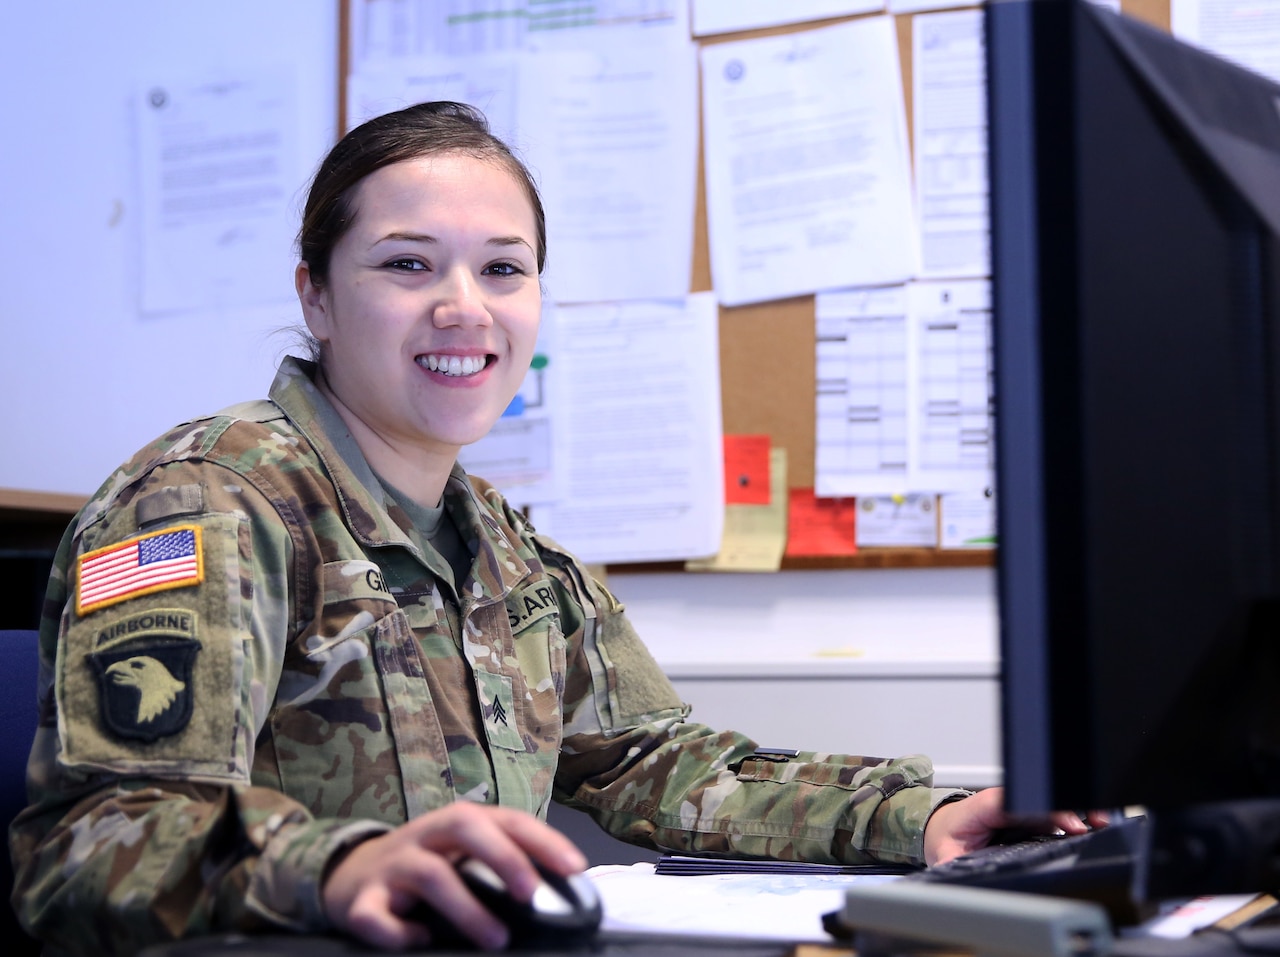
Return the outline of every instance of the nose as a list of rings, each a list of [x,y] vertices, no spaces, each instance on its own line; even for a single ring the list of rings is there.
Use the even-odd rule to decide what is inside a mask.
[[[437,286],[438,297],[432,308],[432,320],[434,325],[441,328],[452,326],[487,326],[493,322],[484,299],[483,289],[477,278],[466,269],[460,267],[449,270]]]

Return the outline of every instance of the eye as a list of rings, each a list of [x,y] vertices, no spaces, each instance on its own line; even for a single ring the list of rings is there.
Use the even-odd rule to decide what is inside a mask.
[[[485,267],[484,274],[502,277],[525,275],[526,271],[519,263],[510,261],[500,261]]]
[[[387,262],[383,265],[387,268],[398,271],[422,271],[427,269],[427,265],[419,260],[407,257],[398,257]]]

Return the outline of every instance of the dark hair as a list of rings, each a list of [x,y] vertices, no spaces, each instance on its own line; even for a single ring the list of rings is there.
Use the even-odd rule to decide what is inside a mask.
[[[331,254],[338,241],[350,229],[358,212],[352,200],[356,189],[365,178],[382,167],[423,156],[450,153],[460,153],[495,162],[507,170],[524,189],[534,212],[537,235],[537,267],[540,274],[545,264],[546,246],[545,216],[537,188],[527,168],[501,140],[492,134],[483,113],[470,105],[449,101],[425,102],[370,119],[347,133],[325,157],[313,178],[304,209],[297,241],[300,258],[307,263],[311,280],[317,287],[327,284]]]

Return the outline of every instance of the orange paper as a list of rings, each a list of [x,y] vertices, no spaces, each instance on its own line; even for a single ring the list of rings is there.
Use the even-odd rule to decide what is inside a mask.
[[[739,504],[750,505],[768,505],[771,501],[769,455],[771,442],[769,435],[723,435],[725,505]]]
[[[816,498],[812,488],[790,489],[786,556],[846,556],[856,554],[856,498]]]

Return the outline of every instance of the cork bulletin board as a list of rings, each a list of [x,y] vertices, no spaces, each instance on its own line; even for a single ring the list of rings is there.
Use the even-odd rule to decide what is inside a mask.
[[[734,307],[719,306],[719,331],[723,426],[725,434],[768,434],[773,445],[787,449],[789,488],[812,488],[816,439],[815,296],[807,295]],[[783,568],[985,566],[994,564],[993,550],[947,550],[936,548],[860,548],[857,554],[846,557],[785,558]],[[705,168],[700,147],[691,286],[691,293],[713,289],[707,222]],[[914,14],[895,15],[908,129],[912,131],[912,34]],[[702,45],[805,31],[859,18],[843,17],[699,38]],[[1169,0],[1122,0],[1122,11],[1168,31],[1170,22]],[[360,0],[340,0],[340,86],[349,71],[349,4]],[[662,563],[661,569],[681,567],[676,563]],[[344,97],[339,89],[340,116]]]

